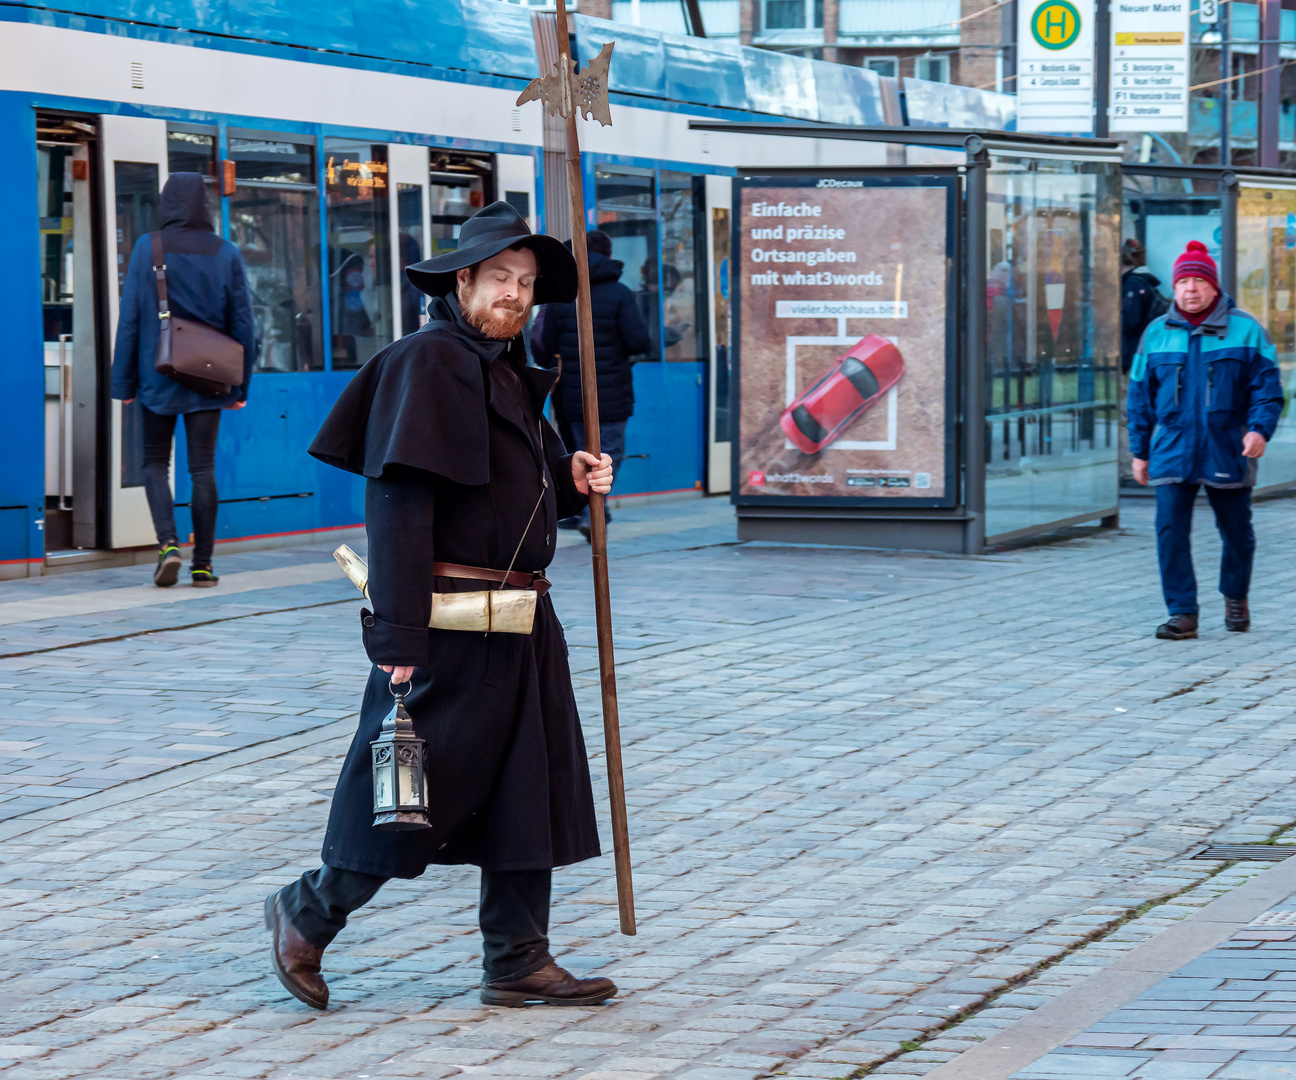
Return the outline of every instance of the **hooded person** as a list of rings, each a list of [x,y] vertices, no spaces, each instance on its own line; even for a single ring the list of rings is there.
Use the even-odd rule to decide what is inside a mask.
[[[207,324],[237,341],[243,348],[243,381],[223,395],[210,397],[155,370],[159,345],[158,282],[153,267],[152,233],[143,234],[133,247],[124,283],[112,365],[111,396],[128,405],[138,398],[143,438],[143,473],[145,490],[159,545],[154,583],[168,588],[177,582],[181,561],[169,474],[176,417],[183,416],[192,491],[191,506],[194,539],[191,578],[195,587],[211,587],[219,582],[212,565],[218,498],[215,476],[215,454],[221,411],[245,406],[256,352],[254,313],[245,265],[238,248],[215,234],[204,179],[199,173],[172,172],[162,191],[159,208],[160,232],[165,264],[168,308],[174,316]]]
[[[554,555],[558,517],[579,512],[591,489],[605,493],[611,486],[611,460],[567,451],[541,412],[555,374],[527,366],[522,332],[533,303],[570,301],[576,294],[576,262],[556,239],[536,234],[506,202],[495,202],[463,224],[457,250],[407,267],[408,280],[430,296],[427,324],[375,354],[344,389],[309,450],[319,460],[365,477],[370,609],[361,611],[362,642],[372,663],[357,730],[334,793],[320,866],[265,899],[274,971],[286,990],[313,1008],[326,1008],[329,990],[321,974],[321,956],[348,920],[389,878],[418,878],[430,864],[472,864],[481,867],[482,1001],[493,1005],[594,1005],[617,993],[607,978],[577,979],[555,964],[547,943],[552,869],[600,855],[592,789],[564,640],[543,573]],[[371,748],[393,703],[394,687],[406,685],[403,698],[417,736],[425,740],[429,829],[390,831],[375,828]],[[430,628],[434,595],[498,588],[535,590],[535,616],[529,634]]]
[[[650,333],[641,315],[635,293],[620,280],[625,265],[612,257],[612,240],[602,229],[587,232],[588,261],[591,290],[591,309],[599,415],[600,448],[611,456],[614,470],[618,470],[625,455],[626,426],[634,411],[633,365],[630,357],[646,352],[651,344]],[[541,352],[545,356],[561,357],[560,393],[563,412],[569,421],[575,446],[585,445],[578,326],[576,304],[554,304],[545,310]],[[579,528],[587,540],[591,537],[588,507],[569,525]]]

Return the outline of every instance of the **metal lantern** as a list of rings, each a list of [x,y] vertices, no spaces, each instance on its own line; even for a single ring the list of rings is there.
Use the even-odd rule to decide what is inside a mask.
[[[393,691],[394,705],[383,721],[381,736],[371,743],[374,804],[374,828],[398,831],[430,828],[428,789],[425,765],[425,741],[415,735],[412,721],[404,705],[404,696]]]

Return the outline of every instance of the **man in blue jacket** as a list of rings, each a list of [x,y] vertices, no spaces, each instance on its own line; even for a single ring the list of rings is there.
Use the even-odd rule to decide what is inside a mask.
[[[1163,594],[1171,617],[1156,629],[1157,638],[1176,640],[1198,637],[1198,600],[1191,554],[1191,510],[1200,485],[1205,485],[1223,544],[1219,586],[1225,601],[1225,627],[1231,631],[1246,631],[1250,625],[1248,597],[1255,544],[1249,499],[1261,458],[1285,404],[1272,341],[1263,327],[1220,290],[1216,265],[1203,244],[1192,240],[1173,267],[1174,306],[1148,326],[1132,363],[1128,399],[1128,429],[1135,481],[1156,486],[1156,533]]]
[[[128,405],[138,397],[142,424],[144,487],[159,545],[154,584],[168,588],[177,582],[181,561],[169,473],[177,416],[183,416],[192,489],[191,506],[194,541],[190,582],[196,587],[214,587],[218,582],[212,562],[218,504],[215,457],[221,410],[244,408],[256,353],[254,310],[244,262],[237,247],[214,233],[203,176],[194,172],[172,172],[160,196],[159,214],[170,310],[180,317],[205,323],[232,337],[244,347],[243,383],[220,397],[209,397],[158,372],[155,365],[159,346],[158,294],[150,233],[140,237],[132,252],[123,290],[112,367],[111,395]]]

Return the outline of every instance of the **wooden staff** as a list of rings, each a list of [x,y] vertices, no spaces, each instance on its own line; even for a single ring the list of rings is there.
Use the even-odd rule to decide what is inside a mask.
[[[566,168],[573,250],[578,272],[577,314],[584,430],[587,451],[598,458],[601,452],[592,311],[585,228],[585,216],[577,118],[578,109],[608,127],[611,122],[607,90],[607,75],[613,44],[605,44],[596,58],[577,75],[572,59],[565,0],[557,0],[556,8],[559,57],[554,73],[534,80],[519,97],[518,104],[539,98],[550,112],[563,116],[566,126]],[[591,490],[589,495],[593,584],[610,804],[621,933],[636,935],[636,926],[620,738],[611,617],[604,496]]]

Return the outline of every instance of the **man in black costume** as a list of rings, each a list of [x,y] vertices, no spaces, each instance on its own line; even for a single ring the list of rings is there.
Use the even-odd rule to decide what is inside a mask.
[[[428,324],[376,354],[344,390],[309,451],[324,462],[365,476],[371,610],[362,610],[363,644],[373,664],[356,734],[335,789],[320,867],[270,896],[265,903],[275,973],[288,992],[315,1009],[327,1006],[328,988],[320,973],[322,953],[354,913],[391,877],[415,878],[430,864],[476,864],[482,869],[479,917],[484,946],[483,1000],[486,1004],[596,1004],[617,993],[608,978],[577,979],[554,963],[547,941],[551,870],[600,855],[589,772],[563,637],[542,572],[554,555],[557,521],[586,505],[590,488],[603,494],[611,488],[612,461],[581,452],[569,455],[541,412],[554,373],[527,367],[521,333],[533,303],[570,302],[577,292],[574,257],[554,238],[535,234],[506,202],[495,202],[463,225],[458,250],[407,267],[408,279],[430,296]],[[392,686],[409,683],[405,704],[426,747],[430,829],[394,832],[374,829],[370,746],[392,704]],[[429,629],[433,592],[474,591],[499,586],[540,592],[530,635]]]

